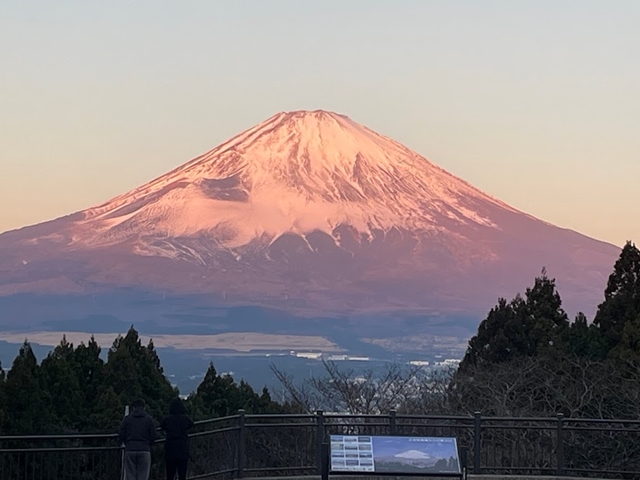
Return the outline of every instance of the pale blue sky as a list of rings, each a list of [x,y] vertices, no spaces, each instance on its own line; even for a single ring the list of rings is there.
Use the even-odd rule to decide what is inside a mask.
[[[617,244],[633,238],[640,244],[640,2],[607,0],[500,1],[250,0],[235,1],[1,0],[0,11],[0,232],[41,221],[95,205],[161,174],[279,111],[320,108],[339,112],[409,146],[436,163],[516,207],[541,218]]]

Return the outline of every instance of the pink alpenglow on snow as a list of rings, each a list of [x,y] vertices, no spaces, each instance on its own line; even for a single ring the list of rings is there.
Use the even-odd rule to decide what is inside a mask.
[[[322,111],[298,111],[278,114],[161,177],[101,205],[53,221],[0,235],[0,294],[30,293],[82,294],[124,287],[174,294],[205,294],[212,304],[258,305],[286,309],[305,314],[345,315],[407,312],[432,315],[483,313],[501,296],[509,297],[529,286],[544,266],[555,277],[568,310],[592,312],[601,299],[606,280],[619,251],[617,247],[550,224],[519,211],[436,166],[417,153],[343,115]]]
[[[344,116],[323,111],[280,113],[166,175],[98,207],[85,211],[85,221],[77,224],[87,226],[87,234],[78,238],[79,242],[114,243],[130,233],[126,223],[146,226],[147,232],[169,236],[192,235],[219,229],[225,229],[224,245],[231,247],[242,246],[263,235],[273,239],[287,233],[302,235],[317,230],[329,234],[340,225],[350,225],[364,233],[396,227],[438,231],[438,217],[444,216],[458,222],[496,227],[489,217],[465,206],[465,200],[471,199],[510,211],[514,210],[439,168],[411,150],[356,123]],[[115,236],[103,233],[123,231]]]

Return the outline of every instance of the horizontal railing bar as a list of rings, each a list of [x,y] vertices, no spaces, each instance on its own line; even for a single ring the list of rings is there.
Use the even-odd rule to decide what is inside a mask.
[[[286,423],[288,424],[280,423],[282,424],[274,423],[249,423],[244,426],[248,428],[290,428],[317,427],[317,423],[304,423],[306,424],[298,423]],[[331,424],[325,424],[328,425],[333,425]]]
[[[424,428],[439,428],[462,429],[473,429],[473,425],[446,424],[417,424],[399,423],[401,424],[396,424],[396,428],[405,428],[409,427]],[[388,424],[385,425],[389,426]]]
[[[389,427],[389,423],[382,423],[372,422],[370,423],[325,423],[324,426],[327,427]]]
[[[523,423],[527,422],[544,423],[558,423],[558,417],[486,417],[482,416],[481,418],[482,422],[494,422],[510,422]]]
[[[0,449],[0,453],[29,453],[36,452],[34,453],[68,452],[102,451],[103,452],[119,450],[122,450],[122,447],[118,446],[108,447],[48,447],[36,448],[14,449]]]
[[[95,434],[57,434],[35,435],[10,435],[0,436],[0,441],[43,440],[63,440],[100,439],[117,438],[117,433],[97,433]],[[396,424],[421,426],[419,424],[402,422],[402,420],[447,420],[459,422],[474,422],[474,416],[421,415],[405,415],[399,414],[395,416]],[[553,424],[558,422],[558,417],[481,417],[480,419],[484,427],[493,427],[487,423],[497,422],[520,423],[548,423]],[[597,419],[564,417],[563,421],[566,427],[571,428],[566,424],[586,424],[590,423],[599,424],[617,424],[640,425],[640,420],[622,419]],[[372,419],[381,419],[390,420],[392,416],[385,414],[368,414],[364,415],[329,413],[324,413],[324,417],[330,424],[338,425],[330,421],[335,418],[359,420]],[[269,419],[273,420],[282,419],[317,419],[317,414],[284,414],[280,415],[264,414],[247,414],[246,419]],[[218,423],[238,419],[239,415],[228,416],[196,421],[196,426]],[[366,423],[366,425],[387,425],[391,423]]]
[[[247,419],[272,419],[276,418],[281,419],[279,418],[286,419],[316,419],[318,415],[314,414],[276,414],[278,415],[270,414],[246,414],[245,417]]]
[[[474,422],[474,416],[458,416],[436,415],[412,415],[398,414],[395,416],[396,420],[408,419],[413,420],[419,419],[424,420],[450,420],[461,421]],[[387,417],[391,418],[388,414]]]
[[[187,479],[190,480],[195,480],[217,476],[226,474],[235,473],[237,472],[237,468],[233,468],[235,469],[228,469],[220,471],[209,473],[201,474],[193,476],[188,476]]]
[[[278,471],[285,471],[308,470],[315,470],[318,468],[315,466],[295,466],[291,467],[269,467],[243,468],[244,472],[252,473],[256,473]]]
[[[496,430],[525,430],[548,431],[555,431],[556,426],[547,426],[525,425],[512,425],[510,426],[506,425],[482,425],[482,429],[487,431]]]
[[[574,418],[568,417],[564,418],[564,422],[579,423],[595,423],[600,424],[605,423],[625,424],[640,425],[640,420],[622,419],[592,419]]]
[[[542,467],[538,466],[518,467],[514,466],[508,467],[510,466],[491,466],[483,465],[482,467],[483,473],[487,470],[502,471],[500,472],[509,471],[555,471],[557,467],[553,466],[548,466]]]
[[[556,466],[537,467],[533,466],[527,467],[520,467],[510,466],[512,467],[484,465],[482,466],[483,474],[487,471],[498,471],[502,472],[507,471],[556,471]],[[600,474],[607,474],[626,475],[632,474],[639,475],[640,471],[621,470],[599,469],[594,468],[584,469],[566,467],[562,467],[565,472],[587,473]]]
[[[234,419],[239,419],[240,415],[234,415],[222,417],[218,417],[209,419],[201,420],[194,422],[195,425],[202,425],[227,421],[236,420]]]
[[[235,427],[229,427],[213,430],[201,432],[197,432],[187,435],[191,438],[192,437],[197,437],[216,434],[218,433],[222,433],[234,431],[238,431],[242,428],[238,426],[233,426]]]
[[[388,419],[392,417],[388,414],[348,414],[332,413],[326,412],[322,414],[325,419],[336,418],[342,418],[365,419],[377,419],[384,418]]]
[[[103,439],[115,439],[119,436],[116,434],[103,434],[80,434],[66,435],[62,434],[46,435],[18,435],[0,436],[0,442],[5,441],[13,441],[46,440],[88,440],[92,439],[96,440]]]
[[[613,428],[591,427],[579,427],[565,426],[564,429],[566,431],[583,431],[600,432],[604,432],[608,433],[611,432],[636,433],[640,434],[640,428],[634,428],[636,429],[628,428]]]
[[[632,474],[635,475],[640,475],[640,471],[634,470],[636,471],[622,470],[611,470],[589,469],[568,468],[564,468],[565,471],[580,473],[603,473],[607,474],[626,475]]]

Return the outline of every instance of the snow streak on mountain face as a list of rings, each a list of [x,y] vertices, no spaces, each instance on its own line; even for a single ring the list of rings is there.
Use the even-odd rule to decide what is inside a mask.
[[[145,236],[181,237],[199,235],[213,235],[224,247],[239,247],[257,239],[271,241],[286,233],[304,235],[316,230],[330,234],[340,225],[349,225],[364,233],[377,229],[385,231],[391,228],[432,231],[442,229],[442,218],[455,223],[496,226],[489,213],[492,208],[514,211],[509,206],[483,193],[431,163],[413,151],[354,122],[345,116],[322,111],[300,111],[278,114],[156,180],[84,213],[84,220],[78,223],[79,230],[74,237],[77,242],[94,245],[116,243],[135,237],[142,241]]]

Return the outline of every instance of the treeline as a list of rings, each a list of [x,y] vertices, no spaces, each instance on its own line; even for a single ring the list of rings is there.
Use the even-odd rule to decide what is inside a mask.
[[[23,344],[9,371],[0,370],[0,434],[47,434],[115,431],[123,416],[125,406],[137,398],[143,398],[147,404],[149,413],[158,419],[167,413],[169,402],[180,393],[170,383],[164,374],[159,357],[152,340],[145,346],[133,326],[124,336],[119,336],[108,351],[106,362],[101,357],[101,348],[93,338],[75,347],[64,338],[39,364],[28,341]],[[266,387],[260,394],[244,381],[236,383],[230,375],[219,376],[212,362],[197,390],[188,397],[186,404],[189,412],[196,420],[234,414],[241,408],[250,413],[285,413],[295,410],[291,405],[278,403],[272,400]]]
[[[571,322],[564,310],[554,280],[543,273],[526,292],[523,297],[519,295],[510,301],[501,299],[479,326],[477,334],[470,340],[467,352],[448,388],[448,409],[460,411],[480,410],[487,415],[550,415],[561,413],[569,417],[637,419],[640,415],[640,250],[628,241],[616,262],[593,322],[589,323],[581,312]]]

